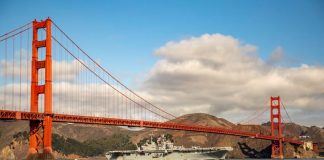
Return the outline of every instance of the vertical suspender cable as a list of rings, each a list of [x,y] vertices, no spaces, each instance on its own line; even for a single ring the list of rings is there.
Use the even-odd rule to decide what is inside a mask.
[[[27,53],[26,60],[26,74],[27,72],[26,77],[27,80],[26,85],[26,93],[27,91],[26,96],[27,100],[25,101],[27,102],[26,111],[29,111],[29,107],[27,106],[30,106],[29,101],[29,74],[30,76],[29,71],[29,51],[30,53],[29,48],[29,31],[27,31],[27,45],[26,43],[27,48],[27,52],[26,55]]]
[[[7,106],[6,102],[7,98],[7,74],[8,76],[7,69],[7,61],[8,63],[7,56],[7,40],[5,40],[5,68],[4,66],[5,70],[5,78],[4,93],[4,109],[6,109],[6,104]]]
[[[20,32],[20,48],[19,46],[20,52],[20,66],[19,73],[20,71],[20,75],[19,79],[20,77],[19,81],[20,79],[19,84],[19,111],[21,111],[21,95],[22,97],[21,90],[22,76],[22,36]]]
[[[14,80],[14,76],[15,72],[14,67],[15,69],[15,52],[14,54],[15,47],[15,43],[14,45],[15,41],[15,37],[13,37],[13,41],[11,42],[13,42],[12,55],[12,84],[11,82],[12,88],[12,96],[11,98],[12,102],[12,106],[10,107],[14,107],[16,111],[16,106],[14,104],[14,82],[15,84]]]

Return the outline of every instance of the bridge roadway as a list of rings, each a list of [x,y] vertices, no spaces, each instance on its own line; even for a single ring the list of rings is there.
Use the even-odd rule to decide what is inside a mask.
[[[48,114],[44,113],[24,112],[4,110],[0,110],[0,119],[13,120],[43,120],[45,115],[49,115],[52,117],[54,122],[67,122],[72,123],[95,124],[107,125],[124,126],[136,127],[155,128],[164,129],[181,130],[190,131],[219,134],[237,136],[252,138],[256,139],[273,140],[278,141],[280,137],[276,137],[268,135],[264,135],[256,133],[243,131],[226,129],[218,127],[209,127],[198,125],[191,125],[181,124],[170,122],[158,122],[137,120],[133,120],[114,118],[97,117],[89,116],[68,115],[64,114]],[[287,142],[293,144],[300,145],[304,143],[301,141],[282,137],[283,142]]]

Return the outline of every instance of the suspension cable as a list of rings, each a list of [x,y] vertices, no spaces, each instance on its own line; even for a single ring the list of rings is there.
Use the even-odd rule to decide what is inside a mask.
[[[6,33],[0,36],[0,38],[1,38],[14,32],[18,30],[23,28],[32,23],[33,22],[30,22],[26,24],[13,30]],[[30,28],[30,27],[29,26],[29,28]]]
[[[262,111],[262,114],[265,112],[266,108],[269,108],[265,105],[263,106],[265,106],[267,107],[261,108],[259,108],[253,112],[251,113],[253,114],[251,114],[245,118],[239,121],[238,124],[247,123],[259,117],[256,117],[261,114]]]
[[[32,27],[29,27],[16,33],[2,39],[0,41],[1,42],[15,36],[24,32],[31,28]]]
[[[282,105],[288,117],[290,122],[293,123],[293,122],[285,107],[283,103],[281,102]]]
[[[73,44],[85,55],[94,63],[100,68],[107,74],[111,77],[118,83],[122,86],[127,90],[135,95],[141,99],[145,102],[149,104],[155,108],[169,115],[174,118],[176,118],[176,116],[172,114],[167,112],[160,108],[154,105],[150,102],[149,102],[142,97],[137,94],[126,86],[109,72],[98,63],[92,58],[82,49],[60,28],[56,23],[52,21],[52,22],[56,28],[57,27]]]
[[[252,121],[253,120],[257,119],[258,118],[268,110],[270,109],[267,107],[265,107],[262,111],[257,114],[245,122],[246,123],[248,123]]]
[[[52,35],[53,40],[54,40],[66,51],[78,61],[98,78],[106,84],[110,86],[112,88],[117,92],[125,97],[139,106],[144,108],[155,114],[168,120],[170,120],[170,119],[151,110],[147,108],[146,108],[142,105],[135,101],[129,97],[127,96],[116,88],[110,84],[96,73],[96,72],[92,70],[79,59],[65,47],[54,37]]]

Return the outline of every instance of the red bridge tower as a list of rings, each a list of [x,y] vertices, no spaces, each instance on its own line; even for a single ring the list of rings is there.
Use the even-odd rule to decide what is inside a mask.
[[[281,122],[281,118],[280,106],[281,102],[280,100],[280,96],[276,97],[271,97],[270,100],[270,109],[271,129],[271,136],[276,137],[280,140],[276,141],[272,141],[272,153],[271,158],[278,158],[283,159],[283,145],[282,147],[283,141]]]
[[[33,157],[44,159],[53,159],[52,152],[52,57],[51,26],[51,22],[50,17],[44,21],[33,21],[33,33],[32,50],[31,89],[31,101],[30,112],[38,112],[39,104],[39,95],[42,94],[44,95],[44,112],[45,116],[43,121],[39,120],[31,120],[30,125],[29,148],[28,159],[33,159]],[[39,77],[39,73],[40,69],[44,69],[45,73],[45,80],[44,84],[40,84]],[[39,29],[44,29],[46,32],[46,36],[45,40],[39,40],[38,33]],[[46,59],[39,59],[39,48],[46,48]]]

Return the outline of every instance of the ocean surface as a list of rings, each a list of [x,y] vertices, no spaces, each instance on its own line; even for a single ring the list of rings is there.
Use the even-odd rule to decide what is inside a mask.
[[[106,158],[104,157],[97,157],[95,158],[81,158],[77,160],[106,160]],[[319,159],[314,158],[310,158],[308,159],[284,159],[287,160],[313,160],[324,159],[324,158],[317,158]],[[271,159],[243,159],[246,160],[273,160]],[[229,159],[232,160],[243,160],[241,159]]]

